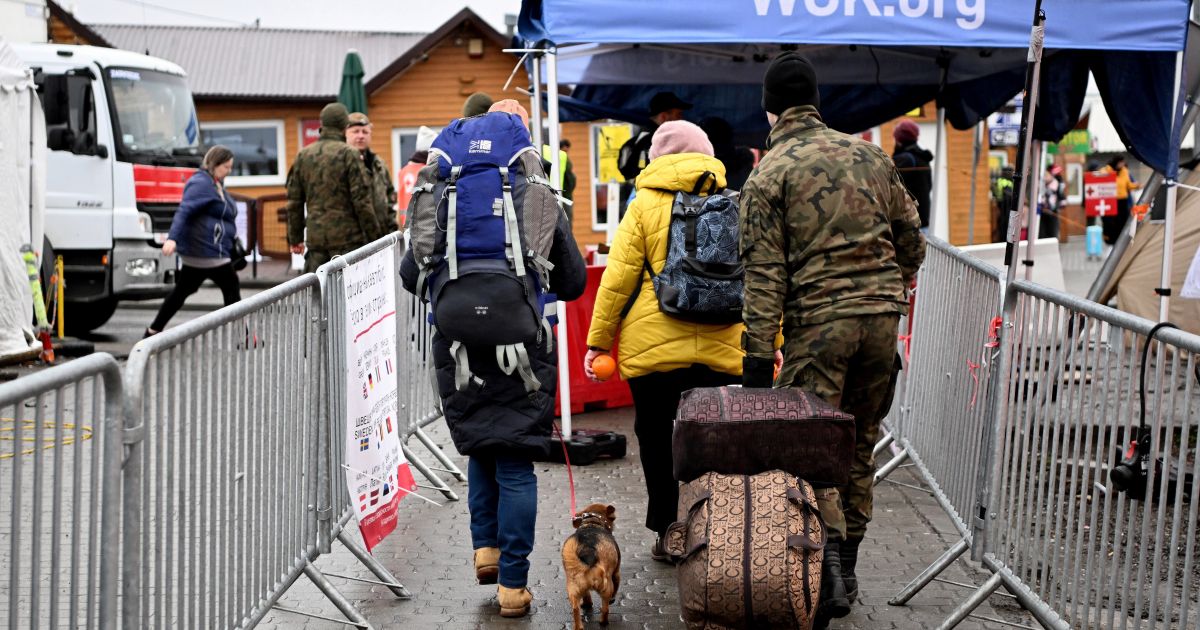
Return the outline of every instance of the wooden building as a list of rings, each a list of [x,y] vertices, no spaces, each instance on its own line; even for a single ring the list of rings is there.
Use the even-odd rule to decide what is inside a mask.
[[[287,29],[84,24],[50,0],[50,34],[54,42],[117,47],[146,53],[175,62],[187,70],[204,141],[230,145],[235,151],[237,169],[229,181],[230,190],[252,197],[268,199],[263,225],[264,250],[279,251],[284,233],[276,212],[292,158],[316,132],[320,107],[336,99],[344,55],[355,48],[363,59],[369,114],[374,130],[371,149],[383,157],[395,175],[413,151],[417,128],[423,125],[437,129],[460,115],[462,102],[473,92],[484,91],[495,99],[508,98],[529,102],[516,88],[529,85],[524,67],[517,67],[518,57],[502,52],[510,40],[466,8],[432,33],[322,31]],[[598,167],[597,126],[612,123],[563,123],[561,136],[571,143],[570,155],[577,178],[573,230],[581,246],[604,242],[606,234],[593,209],[607,193],[595,177]],[[947,144],[950,241],[961,244],[967,242],[973,132],[949,129]],[[981,155],[976,188],[975,243],[987,240],[991,218],[986,150]],[[922,128],[921,145],[934,151],[933,107],[930,103],[915,120]],[[893,122],[865,132],[891,154]]]

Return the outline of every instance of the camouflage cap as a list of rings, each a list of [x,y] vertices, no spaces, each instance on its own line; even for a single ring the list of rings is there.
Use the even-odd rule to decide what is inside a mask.
[[[349,125],[349,114],[345,106],[337,102],[326,105],[320,113],[320,119],[322,127],[339,130],[343,130]]]
[[[366,114],[360,112],[350,113],[348,120],[349,120],[347,127],[362,126],[370,126],[371,124]]]

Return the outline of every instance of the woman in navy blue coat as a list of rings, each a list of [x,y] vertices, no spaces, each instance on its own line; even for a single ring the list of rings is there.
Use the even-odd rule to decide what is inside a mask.
[[[163,244],[163,251],[167,256],[178,253],[182,261],[182,267],[177,273],[174,289],[162,305],[153,323],[144,333],[148,337],[162,331],[187,298],[198,290],[204,280],[210,279],[221,289],[226,307],[240,300],[240,283],[232,264],[233,249],[237,231],[235,222],[237,207],[233,199],[224,187],[223,181],[233,168],[233,152],[224,146],[215,145],[206,153],[201,170],[197,171],[185,184],[180,206],[174,217],[167,241]]]

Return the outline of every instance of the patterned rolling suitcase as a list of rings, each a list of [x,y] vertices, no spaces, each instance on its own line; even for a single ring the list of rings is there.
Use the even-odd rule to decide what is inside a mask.
[[[831,406],[817,396],[796,388],[765,389],[732,387],[694,389],[685,393],[680,404],[673,434],[673,472],[677,481],[688,482],[708,472],[753,475],[771,470],[781,470],[804,479],[817,488],[845,485],[849,480],[849,468],[854,452],[855,426],[853,417]]]
[[[819,600],[823,553],[826,537],[811,485],[779,470],[751,476],[709,473],[681,487],[677,521],[667,531],[667,550],[676,564],[682,616],[689,630],[755,629],[810,630]]]

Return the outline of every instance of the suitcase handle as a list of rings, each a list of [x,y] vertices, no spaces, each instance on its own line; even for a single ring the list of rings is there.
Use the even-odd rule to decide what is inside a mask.
[[[694,554],[708,546],[708,541],[704,539],[689,549],[683,548],[687,538],[687,521],[680,522],[676,522],[669,526],[666,535],[666,547],[667,555],[672,559],[673,563],[678,564],[692,557]]]
[[[804,549],[812,551],[820,551],[824,549],[827,543],[827,531],[822,520],[818,509],[809,499],[808,495],[797,488],[789,488],[787,492],[788,499],[798,506],[804,512],[808,515],[817,517],[822,523],[819,542],[813,542],[809,536],[808,519],[802,519],[804,524],[804,531],[802,535],[788,537],[787,542],[788,547],[794,549]]]

